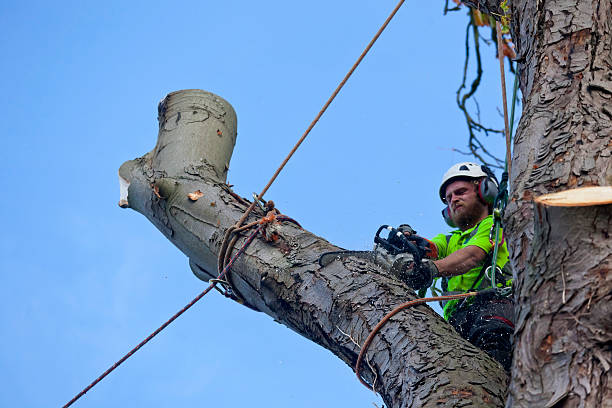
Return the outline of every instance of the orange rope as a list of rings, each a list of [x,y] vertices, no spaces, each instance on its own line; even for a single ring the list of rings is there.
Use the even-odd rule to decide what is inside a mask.
[[[506,142],[506,162],[508,167],[507,170],[510,175],[511,167],[511,145],[508,115],[506,88],[505,79],[504,58],[502,40],[502,26],[498,20],[496,23],[496,28],[498,51],[498,57],[500,64],[501,82],[503,105],[504,115],[504,119]]]
[[[411,301],[406,302],[398,306],[385,316],[383,318],[374,328],[365,340],[358,357],[355,367],[355,371],[358,378],[361,383],[368,388],[374,390],[373,386],[371,386],[360,376],[360,369],[361,363],[371,342],[376,334],[389,319],[402,310],[420,304],[429,302],[446,300],[459,299],[477,295],[478,292],[467,292],[467,293],[434,297],[416,299]]]
[[[311,131],[335,98],[361,62],[393,18],[405,0],[400,0],[378,31],[371,40],[364,50],[337,87],[304,133],[275,172],[267,184],[258,196],[251,204],[243,215],[241,219],[237,222],[236,227],[240,227],[246,219],[254,207],[257,201],[261,200],[264,195],[273,183],[284,167]]]

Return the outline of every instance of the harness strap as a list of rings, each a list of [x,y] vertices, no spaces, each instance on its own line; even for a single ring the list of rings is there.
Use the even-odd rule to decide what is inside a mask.
[[[475,289],[476,288],[480,289],[482,285],[483,279],[487,268],[491,262],[494,255],[490,252],[488,252],[481,268],[478,276],[468,291],[469,292]]]
[[[491,253],[489,252],[483,263],[483,265],[479,272],[479,274],[476,279],[472,285],[466,292],[471,292],[476,288],[480,289],[481,285],[478,283],[481,283],[488,265],[490,263]],[[442,288],[443,290],[442,294],[443,296],[456,294],[461,293],[466,293],[463,291],[448,291],[448,284],[449,278],[445,276],[442,280]],[[448,301],[440,302],[442,309]]]

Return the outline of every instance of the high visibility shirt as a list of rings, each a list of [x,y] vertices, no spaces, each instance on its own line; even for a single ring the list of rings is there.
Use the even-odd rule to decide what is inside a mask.
[[[489,215],[473,227],[465,231],[456,230],[447,235],[443,234],[436,235],[432,240],[438,248],[438,259],[444,258],[460,249],[470,246],[476,246],[480,248],[487,254],[492,254],[493,250],[493,243],[489,240],[489,236],[493,222],[493,216]],[[486,258],[481,263],[464,274],[443,279],[447,280],[448,287],[443,290],[450,292],[465,292],[476,289],[482,284],[482,279],[486,279],[483,275],[479,280],[479,276],[485,261],[491,262]],[[498,250],[497,265],[500,269],[507,263],[509,256],[505,240]],[[444,305],[444,319],[448,319],[455,309],[460,300],[453,300]],[[504,286],[505,282],[499,282]]]

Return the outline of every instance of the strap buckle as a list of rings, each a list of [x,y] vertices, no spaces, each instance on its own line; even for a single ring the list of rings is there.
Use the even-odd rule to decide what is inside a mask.
[[[492,281],[493,279],[493,275],[492,277],[491,272],[492,266],[488,266],[485,270],[485,275],[489,281]],[[499,269],[499,266],[496,266],[495,269],[495,273],[499,272],[500,276],[502,272],[500,267]]]
[[[506,297],[512,295],[512,286],[507,286],[497,287],[497,280],[496,278],[499,273],[500,278],[503,277],[503,273],[501,269],[496,264],[495,271],[496,276],[492,276],[492,266],[488,266],[485,271],[485,275],[488,280],[491,281],[492,287],[498,295]]]
[[[254,192],[252,194],[253,199],[261,210],[265,213],[267,212],[266,208],[264,207],[265,201],[262,200],[264,199],[260,199],[258,194]]]
[[[512,287],[511,287],[507,286],[509,287],[495,288],[496,293],[500,296],[505,297],[510,297],[512,294]]]

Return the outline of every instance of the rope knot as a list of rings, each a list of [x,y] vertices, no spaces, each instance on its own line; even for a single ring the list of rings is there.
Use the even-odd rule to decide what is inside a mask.
[[[275,225],[280,223],[277,218],[276,210],[272,210],[267,213],[267,215],[261,218],[258,222],[261,228],[262,226],[261,232],[264,239],[268,242],[275,242],[279,240],[280,236],[276,229],[277,228],[266,228],[266,226],[271,226]]]
[[[276,213],[273,211],[269,211],[266,216],[262,217],[258,222],[259,225],[262,225],[272,223],[276,221]]]

